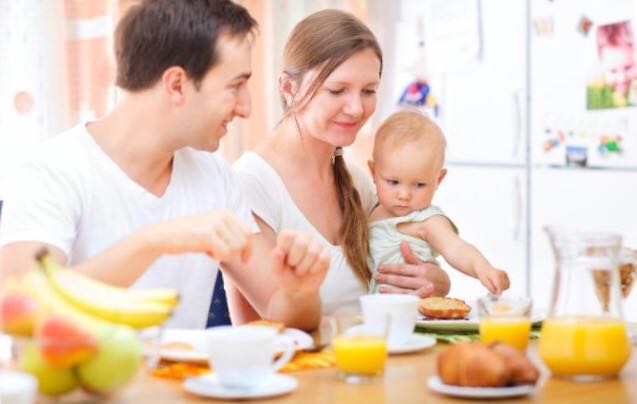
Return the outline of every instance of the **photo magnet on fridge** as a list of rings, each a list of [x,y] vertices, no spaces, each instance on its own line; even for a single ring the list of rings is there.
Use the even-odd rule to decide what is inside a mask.
[[[630,21],[622,21],[614,23],[598,26],[595,37],[598,63],[596,75],[590,80],[587,86],[587,110],[619,108],[636,105],[637,97],[636,91],[637,87],[637,71],[633,31]]]

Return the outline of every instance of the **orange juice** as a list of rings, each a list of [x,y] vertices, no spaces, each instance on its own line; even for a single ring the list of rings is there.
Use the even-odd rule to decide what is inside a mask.
[[[543,325],[538,347],[541,358],[554,374],[562,376],[613,376],[619,372],[630,356],[631,350],[624,322],[620,320],[600,317],[573,316],[546,320]]]
[[[500,341],[510,345],[521,351],[525,351],[527,346],[531,327],[531,323],[528,317],[512,317],[504,316],[500,317],[494,316],[481,318],[479,323],[480,341],[487,343],[496,341]]]
[[[375,336],[355,335],[349,336],[345,335],[336,337],[332,342],[335,355],[336,363],[337,368],[343,372],[364,375],[374,375],[378,374],[383,370],[387,354],[387,346],[385,338]]]

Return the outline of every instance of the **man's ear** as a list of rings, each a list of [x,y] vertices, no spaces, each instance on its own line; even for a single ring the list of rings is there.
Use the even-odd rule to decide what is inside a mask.
[[[447,170],[446,168],[442,168],[438,177],[437,182],[437,186],[439,186],[442,181],[446,176],[447,172]]]
[[[297,85],[291,78],[287,73],[281,73],[278,78],[279,90],[281,95],[285,101],[287,107],[292,106],[294,101],[294,96],[297,90]]]
[[[185,94],[186,86],[191,83],[184,69],[178,66],[172,66],[164,71],[161,78],[161,82],[164,93],[171,104],[176,105],[182,105],[185,101]]]
[[[368,160],[368,167],[370,171],[371,176],[374,177],[375,177],[375,165],[373,160]]]

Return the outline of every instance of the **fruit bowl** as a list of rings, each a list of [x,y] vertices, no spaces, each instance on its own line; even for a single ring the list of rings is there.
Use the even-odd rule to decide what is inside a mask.
[[[38,390],[42,396],[57,397],[73,396],[79,391],[96,396],[112,396],[133,380],[140,369],[147,369],[157,364],[162,325],[171,315],[179,300],[177,290],[162,288],[139,290],[112,286],[93,279],[73,270],[61,266],[44,250],[36,254],[36,266],[22,277],[8,278],[0,291],[0,330],[12,336],[12,354],[11,365],[21,371],[29,373],[38,379]]]
[[[102,398],[114,398],[142,372],[148,372],[155,367],[158,360],[159,348],[161,337],[161,327],[157,326],[136,330],[130,327],[115,325],[109,329],[104,329],[90,340],[84,335],[70,335],[61,324],[56,324],[60,333],[60,337],[12,337],[10,369],[30,374],[37,379],[39,399],[44,401],[49,400],[57,402],[84,402]]]

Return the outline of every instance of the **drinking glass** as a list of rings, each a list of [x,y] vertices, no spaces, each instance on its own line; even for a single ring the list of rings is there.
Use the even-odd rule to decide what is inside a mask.
[[[482,342],[488,343],[496,341],[503,342],[525,353],[527,347],[531,328],[531,316],[532,303],[531,299],[511,294],[504,294],[500,296],[489,295],[478,299],[479,328],[480,338]]]
[[[340,378],[346,382],[356,384],[372,382],[382,376],[387,356],[387,321],[380,327],[361,324],[361,314],[346,316],[338,316],[334,318],[337,335],[332,341],[332,347],[335,355],[336,365]]]

